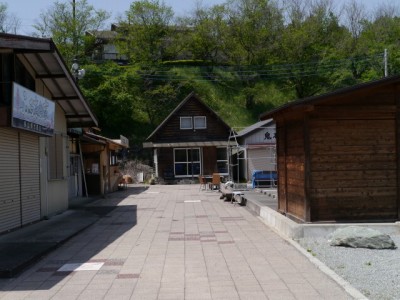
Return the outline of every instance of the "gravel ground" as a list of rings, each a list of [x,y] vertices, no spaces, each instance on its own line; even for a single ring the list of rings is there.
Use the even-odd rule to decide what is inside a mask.
[[[400,248],[393,250],[375,250],[360,248],[348,248],[344,247],[330,246],[327,238],[304,238],[297,241],[301,246],[348,282],[362,293],[369,299],[374,300],[387,300],[400,299]],[[400,247],[400,234],[390,235],[397,247]]]

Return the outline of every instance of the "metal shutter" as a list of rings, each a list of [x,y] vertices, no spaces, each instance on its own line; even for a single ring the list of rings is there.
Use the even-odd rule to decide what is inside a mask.
[[[39,137],[36,135],[20,132],[21,172],[21,192],[22,214],[22,225],[37,221],[40,219],[40,180],[39,141]]]
[[[19,161],[18,144],[18,133],[14,130],[4,128],[0,128],[0,232],[2,232],[21,226],[20,209]]]
[[[251,177],[253,170],[264,170],[271,171],[276,170],[276,165],[275,152],[274,154],[275,149],[267,146],[265,147],[252,149],[248,149],[247,151],[248,163],[248,178],[251,179]]]

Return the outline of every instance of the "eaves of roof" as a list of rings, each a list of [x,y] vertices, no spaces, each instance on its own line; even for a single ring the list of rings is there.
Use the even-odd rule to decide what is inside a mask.
[[[270,111],[265,112],[259,116],[261,121],[266,119],[273,118],[278,114],[283,114],[288,111],[298,108],[302,108],[306,109],[308,105],[317,104],[329,99],[333,98],[337,96],[341,96],[353,93],[363,89],[368,89],[387,85],[400,82],[400,76],[392,76],[386,78],[359,84],[323,94],[306,98],[296,100],[283,105],[274,109]]]
[[[22,61],[27,63],[34,70],[36,79],[40,79],[49,91],[51,95],[51,99],[60,105],[64,112],[67,120],[67,126],[70,128],[76,127],[95,126],[99,125],[97,119],[82,94],[69,69],[66,65],[62,57],[52,39],[38,38],[25,36],[0,33],[0,51],[6,52],[8,51],[13,53]]]

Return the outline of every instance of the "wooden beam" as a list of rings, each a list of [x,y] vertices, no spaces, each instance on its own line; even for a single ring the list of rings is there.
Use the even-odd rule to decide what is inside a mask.
[[[54,97],[50,100],[57,101],[64,101],[77,100],[81,100],[76,96],[63,96],[59,97]]]
[[[38,79],[47,79],[60,78],[64,78],[67,76],[63,73],[59,74],[37,74],[36,77]]]
[[[396,127],[395,131],[396,130],[395,134],[396,144],[397,166],[397,220],[400,220],[400,86],[396,85],[394,89],[396,102],[396,123],[395,121]]]
[[[282,138],[284,142],[283,148],[284,162],[284,174],[285,182],[283,183],[284,185],[284,199],[285,203],[284,212],[287,213],[288,213],[288,181],[287,162],[287,129],[286,122],[282,122],[283,126],[282,126],[280,131],[282,132]],[[278,199],[280,199],[279,196],[278,194]]]

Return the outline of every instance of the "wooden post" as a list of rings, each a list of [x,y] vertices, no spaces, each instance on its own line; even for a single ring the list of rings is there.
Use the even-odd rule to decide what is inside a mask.
[[[400,88],[399,84],[397,84],[394,90],[395,94],[396,107],[395,124],[396,128],[395,131],[396,147],[397,173],[397,196],[396,194],[397,202],[397,220],[400,220]]]
[[[311,168],[310,166],[311,162],[310,143],[309,122],[309,118],[308,114],[305,114],[304,119],[303,127],[304,147],[304,202],[305,200],[304,207],[304,218],[306,222],[311,222],[311,201],[310,197],[311,177]]]
[[[287,135],[286,124],[283,118],[281,118],[276,120],[277,139],[276,140],[277,161],[278,181],[278,210],[282,210],[286,214],[288,211],[288,202],[287,191],[288,187],[287,182],[288,184],[287,171],[287,159],[286,161],[287,153]],[[281,172],[283,175],[284,181],[280,180],[282,177],[280,176]],[[284,201],[284,206],[280,207],[281,202]],[[280,156],[282,156],[282,163],[280,163]]]

